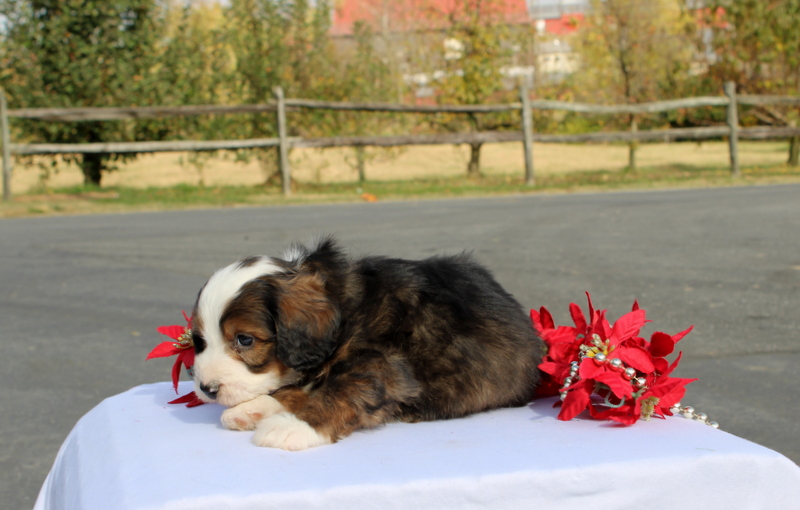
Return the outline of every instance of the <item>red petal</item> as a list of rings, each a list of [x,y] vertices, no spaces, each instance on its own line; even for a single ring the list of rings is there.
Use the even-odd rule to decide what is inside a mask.
[[[561,326],[551,334],[543,338],[548,346],[547,357],[554,361],[568,363],[574,359],[579,348],[580,342],[575,340],[574,333],[574,328],[568,328]]]
[[[670,408],[677,403],[678,403],[684,398],[686,391],[685,386],[679,386],[659,399],[657,406],[664,415],[672,415]]]
[[[555,325],[552,316],[549,311],[545,307],[541,307],[540,312],[543,326],[548,329],[555,329]]]
[[[187,327],[178,325],[172,325],[170,326],[161,326],[155,329],[160,333],[167,336],[177,341],[184,333]]]
[[[594,318],[595,313],[592,301],[589,292],[585,292],[588,302],[588,315],[590,318]]]
[[[599,363],[592,358],[586,358],[581,361],[579,369],[579,375],[582,380],[587,380],[595,378],[598,375],[606,371],[606,367],[605,364]]]
[[[552,317],[549,312],[545,307],[541,307],[539,312],[534,309],[531,309],[530,316],[533,326],[540,334],[544,334],[546,331],[553,330],[555,327]]]
[[[587,327],[587,323],[584,315],[581,309],[578,305],[574,303],[570,303],[569,307],[571,316],[574,322],[576,328],[580,334],[586,334]]]
[[[206,403],[195,396],[194,400],[186,404],[186,407],[191,408],[199,406],[204,404]]]
[[[628,346],[615,350],[614,354],[622,360],[626,365],[630,366],[643,373],[648,374],[652,373],[655,369],[650,353],[644,349],[634,346]]]
[[[639,301],[635,299],[635,300],[632,307],[632,311],[636,311],[640,309],[640,307],[638,302]]]
[[[672,336],[672,338],[675,343],[679,342],[682,338],[692,331],[694,326],[690,326],[690,327],[683,331],[677,334]]]
[[[186,327],[187,329],[191,329],[192,327],[192,317],[188,316],[184,310],[182,310],[182,314],[187,323]]]
[[[546,373],[556,377],[562,373],[565,369],[568,366],[562,363],[558,363],[551,361],[544,361],[538,365],[539,370]]]
[[[615,409],[616,413],[610,413],[608,418],[621,424],[630,426],[636,423],[639,419],[639,415],[632,412],[621,412],[624,408]]]
[[[664,375],[664,373],[669,369],[669,364],[666,359],[660,357],[653,359],[654,368],[654,372],[658,374]]]
[[[639,414],[636,409],[636,407],[631,399],[627,399],[625,404],[619,407],[612,408],[608,408],[604,406],[591,406],[590,411],[594,419],[610,419],[625,425],[632,425],[638,420]]]
[[[674,351],[675,341],[672,336],[662,332],[654,332],[650,340],[649,351],[653,357],[663,357],[669,355]]]
[[[196,407],[205,403],[197,397],[195,392],[193,391],[189,393],[167,403],[170,404],[181,404],[185,403],[187,407]]]
[[[586,409],[590,402],[589,392],[585,388],[585,386],[574,389],[568,392],[566,397],[563,402],[562,408],[558,416],[558,420],[565,421],[569,421]]]
[[[597,375],[594,379],[596,381],[607,385],[617,397],[621,397],[630,398],[632,395],[632,386],[630,381],[623,378],[620,373],[616,372],[607,371]]]
[[[181,360],[177,359],[174,364],[172,370],[172,378],[174,390],[177,394],[178,389],[178,385],[180,376]]]
[[[674,371],[674,370],[678,365],[682,357],[682,352],[679,352],[679,353],[675,360],[667,369],[663,371],[661,375],[664,377],[668,376],[668,375]]]
[[[662,382],[660,382],[655,386],[646,392],[648,394],[661,398],[672,392],[677,388],[686,386],[688,384],[697,380],[698,379],[674,378],[668,378]]]
[[[193,391],[189,393],[179,397],[173,400],[168,402],[168,404],[179,404],[191,402],[193,399],[197,398],[195,392]]]
[[[175,347],[174,342],[167,341],[161,343],[157,346],[147,355],[146,360],[152,359],[153,358],[166,357],[174,355],[180,352],[182,350]]]
[[[178,355],[178,360],[183,363],[183,364],[187,369],[192,367],[194,363],[194,359],[195,355],[193,348],[186,348],[181,350],[181,351]]]
[[[539,398],[550,397],[559,395],[559,390],[561,387],[560,383],[552,379],[546,374],[542,379],[541,383],[536,389],[534,396],[535,398]]]
[[[543,329],[541,322],[540,316],[540,312],[539,312],[534,309],[530,309],[530,315],[531,323],[534,329],[541,334]]]
[[[646,312],[640,309],[628,313],[619,318],[615,323],[610,337],[618,343],[626,339],[634,337],[638,335],[639,331],[646,323]]]
[[[604,310],[595,311],[595,315],[592,320],[591,331],[592,334],[597,334],[603,339],[609,339],[611,335],[612,330],[606,318],[606,311]]]

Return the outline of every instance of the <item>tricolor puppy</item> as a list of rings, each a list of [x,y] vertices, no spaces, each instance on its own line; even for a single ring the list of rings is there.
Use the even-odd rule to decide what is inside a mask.
[[[193,336],[196,355],[194,370],[195,388],[201,399],[228,407],[222,415],[223,426],[237,430],[255,430],[255,445],[297,450],[333,443],[355,431],[393,421],[409,422],[452,418],[500,407],[522,405],[529,401],[539,380],[537,367],[545,350],[521,305],[496,282],[490,273],[467,255],[432,257],[421,262],[373,256],[350,261],[329,237],[310,249],[296,245],[283,258],[249,257],[217,271],[201,290],[193,314]]]

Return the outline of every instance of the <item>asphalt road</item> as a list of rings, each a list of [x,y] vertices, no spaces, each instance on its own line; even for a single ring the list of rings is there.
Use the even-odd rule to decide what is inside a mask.
[[[800,463],[800,381],[795,371],[800,359],[800,185],[762,187],[496,198],[396,203],[282,207],[0,220],[0,464],[0,500],[4,508],[30,508],[61,443],[77,420],[101,400],[138,384],[167,380],[172,360],[145,361],[145,355],[161,339],[154,330],[159,325],[180,323],[182,309],[190,309],[197,291],[213,270],[249,253],[279,255],[287,244],[323,233],[334,233],[353,254],[384,254],[413,258],[470,249],[526,307],[548,306],[559,323],[568,323],[567,306],[572,301],[585,305],[584,291],[590,291],[597,307],[607,308],[612,319],[628,311],[637,298],[656,328],[673,334],[693,324],[696,329],[679,344],[685,354],[677,376],[701,378],[690,386],[684,402],[704,411],[726,431],[770,447]]]

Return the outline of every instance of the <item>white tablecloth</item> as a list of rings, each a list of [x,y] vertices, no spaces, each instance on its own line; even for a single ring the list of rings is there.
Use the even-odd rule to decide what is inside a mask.
[[[498,509],[725,508],[800,508],[800,468],[780,454],[727,433],[680,417],[638,423],[628,428],[589,419],[559,422],[551,400],[535,402],[525,407],[499,410],[456,420],[409,424],[392,424],[375,430],[356,433],[336,444],[296,453],[256,447],[249,442],[251,433],[223,430],[218,421],[223,408],[212,404],[190,409],[165,403],[176,396],[168,382],[139,386],[102,402],[79,421],[65,441],[37,499],[36,509],[278,509],[283,510],[384,509]],[[191,390],[188,383],[181,383],[181,395]]]

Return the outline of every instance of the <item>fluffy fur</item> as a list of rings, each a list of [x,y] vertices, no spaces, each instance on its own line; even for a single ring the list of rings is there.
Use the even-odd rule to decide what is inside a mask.
[[[452,418],[500,407],[522,405],[530,399],[539,379],[537,368],[545,349],[520,304],[495,281],[491,274],[468,255],[433,257],[420,262],[373,256],[350,261],[329,237],[311,248],[293,246],[283,258],[251,257],[216,271],[201,291],[194,309],[193,334],[196,353],[194,375],[197,394],[205,400],[228,406],[222,417],[223,426],[236,430],[255,430],[254,444],[296,450],[333,443],[358,429],[374,427],[390,421],[414,421]]]

